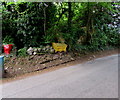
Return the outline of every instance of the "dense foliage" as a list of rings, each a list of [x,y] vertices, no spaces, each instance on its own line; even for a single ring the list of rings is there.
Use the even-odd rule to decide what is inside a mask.
[[[47,2],[49,3],[41,2],[12,2],[6,3],[8,2],[3,2],[2,5],[3,23],[2,27],[3,31],[3,43],[14,43],[17,47],[19,49],[25,47],[38,47],[41,45],[45,45],[50,44],[53,42],[63,42],[69,45],[69,50],[77,50],[75,51],[89,50],[93,51],[94,50],[100,50],[111,47],[118,47],[120,44],[120,34],[118,34],[118,28],[117,23],[119,22],[120,18],[118,18],[120,7],[115,7],[112,5],[118,5],[115,3],[96,3],[98,2],[74,3],[67,2],[61,3],[57,3]],[[116,15],[115,19],[113,16]]]

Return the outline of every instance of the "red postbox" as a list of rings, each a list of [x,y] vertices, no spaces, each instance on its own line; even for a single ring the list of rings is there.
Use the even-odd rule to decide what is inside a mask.
[[[8,45],[3,45],[4,49],[4,53],[6,54],[10,54],[11,49],[12,51],[13,44],[6,44]]]

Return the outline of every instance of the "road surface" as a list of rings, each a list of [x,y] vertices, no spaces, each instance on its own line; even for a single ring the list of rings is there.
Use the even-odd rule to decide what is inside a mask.
[[[95,60],[90,61],[85,63],[72,66],[63,68],[50,72],[39,75],[34,76],[26,78],[26,79],[19,80],[1,85],[0,86],[1,88],[2,86],[2,98],[117,98],[118,96],[118,55],[111,55],[113,56],[108,56],[103,58],[99,58]]]

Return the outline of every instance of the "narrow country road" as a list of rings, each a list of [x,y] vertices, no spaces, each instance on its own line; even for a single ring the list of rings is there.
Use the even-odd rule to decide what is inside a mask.
[[[2,86],[2,98],[117,98],[118,96],[118,55],[111,55],[113,56],[108,56],[103,58],[99,58],[95,60],[90,61],[85,63],[72,66],[63,68],[50,72],[39,75],[34,76],[24,79],[8,83],[6,83],[2,85],[0,85],[1,88]]]

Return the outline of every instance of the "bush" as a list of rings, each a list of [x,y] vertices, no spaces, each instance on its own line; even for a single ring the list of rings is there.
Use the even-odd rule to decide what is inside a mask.
[[[115,47],[119,47],[120,43],[120,34],[118,34],[118,30],[116,29],[110,29],[112,30],[108,31],[108,34],[106,34],[108,38],[108,44],[111,46]]]
[[[18,56],[23,56],[24,58],[27,54],[27,48],[24,47],[24,48],[19,49],[18,52]]]
[[[10,36],[6,36],[3,40],[3,44],[13,44],[14,43],[14,39]]]
[[[115,48],[119,48],[120,42],[120,33],[119,35],[117,31],[119,30],[113,29],[109,29],[107,26],[105,30],[106,31],[103,31],[99,29],[97,29],[96,33],[93,34],[91,39],[88,46],[88,44],[86,44],[82,45],[84,44],[75,44],[74,47],[75,49],[74,50],[78,52],[86,52],[91,51],[92,52],[102,50]]]

